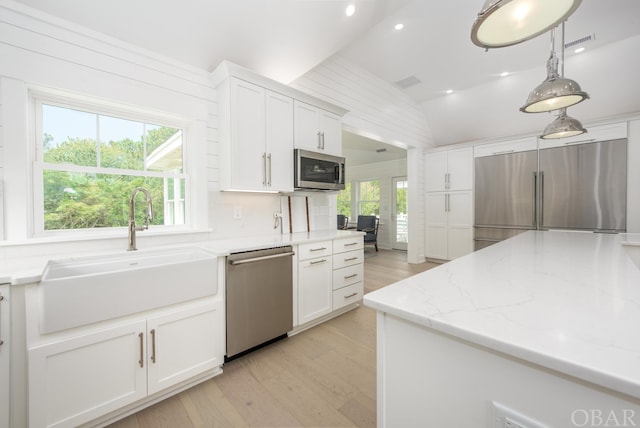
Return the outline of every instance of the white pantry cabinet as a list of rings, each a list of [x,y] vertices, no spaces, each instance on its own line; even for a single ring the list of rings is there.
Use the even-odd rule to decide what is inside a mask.
[[[28,348],[29,381],[29,421],[31,427],[70,427],[89,422],[207,371],[222,365],[224,352],[222,299],[209,297],[191,303],[178,305],[147,316],[131,317],[121,323],[111,321],[79,329],[77,334],[62,334],[63,339],[45,338],[45,343]]]
[[[294,103],[294,144],[296,148],[325,153],[340,156],[342,153],[342,121],[341,116],[312,105],[296,100]]]
[[[0,428],[8,428],[10,420],[10,370],[9,321],[10,317],[9,308],[9,298],[10,284],[0,284],[0,379],[2,379],[0,382]]]
[[[463,148],[425,154],[425,186],[426,190],[425,199],[425,256],[432,259],[449,260],[459,257],[473,251],[473,171],[474,153],[472,147]]]
[[[332,276],[332,241],[323,241],[307,244],[298,245],[298,320],[299,324],[305,324],[331,312],[333,299]]]
[[[289,97],[270,91],[260,86],[231,76],[218,87],[220,154],[221,190],[279,191],[286,192],[293,191],[293,99]]]

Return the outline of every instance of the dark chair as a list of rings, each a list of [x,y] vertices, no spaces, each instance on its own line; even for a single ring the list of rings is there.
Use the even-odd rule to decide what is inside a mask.
[[[348,217],[344,215],[338,214],[337,217],[337,229],[340,230],[346,230],[348,226]]]
[[[357,219],[357,230],[366,232],[364,239],[364,245],[374,245],[376,251],[378,251],[377,242],[377,237],[379,221],[376,216],[368,216],[360,215]]]

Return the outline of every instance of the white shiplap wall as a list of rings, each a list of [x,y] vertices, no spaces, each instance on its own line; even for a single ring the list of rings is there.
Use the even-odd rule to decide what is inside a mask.
[[[3,153],[3,118],[2,97],[0,97],[0,240],[4,240],[4,230],[5,226],[4,221],[4,171],[3,164],[4,166]],[[2,93],[1,81],[0,79],[0,93]]]
[[[5,239],[20,242],[31,238],[32,229],[30,209],[31,195],[30,152],[33,140],[32,119],[29,114],[29,91],[33,89],[76,97],[83,100],[96,101],[111,107],[129,109],[133,111],[178,121],[187,127],[188,151],[185,155],[196,187],[190,208],[196,228],[207,228],[207,172],[207,123],[212,120],[211,111],[215,111],[215,93],[208,73],[67,22],[14,2],[2,2],[0,6],[0,59],[0,102],[4,120],[0,129],[1,145],[0,170],[4,179],[4,194],[5,211]],[[86,240],[83,245],[93,245]],[[142,235],[141,240],[151,239]]]
[[[432,146],[432,140],[424,114],[414,102],[398,88],[389,84],[371,73],[351,63],[338,55],[334,55],[290,84],[292,87],[350,110],[343,119],[344,128],[386,143],[408,147],[428,148]]]

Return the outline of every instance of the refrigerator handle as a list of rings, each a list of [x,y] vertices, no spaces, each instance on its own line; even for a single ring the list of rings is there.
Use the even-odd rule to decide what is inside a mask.
[[[540,222],[539,221],[540,226],[544,226],[544,171],[539,171],[540,181],[540,208],[539,212]]]
[[[537,225],[537,211],[536,207],[537,201],[537,172],[535,171],[532,173],[533,177],[533,205],[532,203],[533,209],[533,217],[532,215],[533,221],[533,226],[536,227]]]

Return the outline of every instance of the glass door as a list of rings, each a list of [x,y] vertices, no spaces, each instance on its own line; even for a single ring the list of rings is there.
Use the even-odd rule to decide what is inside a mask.
[[[408,236],[408,221],[407,198],[408,181],[406,177],[393,177],[392,181],[393,197],[393,207],[395,207],[392,213],[392,248],[394,249],[407,250]]]

